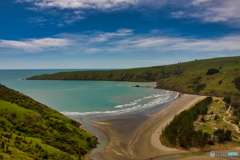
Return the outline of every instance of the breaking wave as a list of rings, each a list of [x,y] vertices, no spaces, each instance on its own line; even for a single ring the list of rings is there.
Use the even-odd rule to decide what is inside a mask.
[[[166,94],[157,94],[146,97],[141,98],[143,99],[138,99],[134,101],[127,104],[119,105],[113,107],[120,110],[105,111],[101,111],[83,112],[67,112],[69,111],[60,112],[66,116],[77,116],[94,115],[116,115],[123,114],[136,111],[142,111],[153,107],[160,104],[164,103],[169,102],[174,99],[178,97],[178,92],[174,98],[170,98],[170,92],[166,92]],[[154,99],[144,104],[137,103],[145,99],[149,99],[150,98]]]

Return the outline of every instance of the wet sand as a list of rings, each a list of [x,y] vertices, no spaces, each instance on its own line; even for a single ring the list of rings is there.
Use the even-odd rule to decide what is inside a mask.
[[[187,94],[183,94],[178,98],[170,104],[150,114],[142,116],[138,116],[122,118],[107,120],[95,121],[91,124],[96,127],[107,136],[108,142],[107,146],[105,148],[101,153],[104,158],[108,160],[143,160],[170,154],[185,153],[187,152],[180,150],[166,147],[161,144],[159,140],[160,135],[163,127],[172,120],[175,115],[188,108],[192,106],[205,97],[206,96],[191,95]]]

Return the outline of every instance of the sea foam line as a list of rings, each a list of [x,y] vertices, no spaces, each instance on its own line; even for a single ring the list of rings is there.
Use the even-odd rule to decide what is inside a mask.
[[[174,99],[177,98],[179,93],[177,93],[177,95],[173,98],[169,100],[169,96],[164,99],[160,98],[158,98],[145,104],[141,105],[136,105],[130,108],[125,108],[120,110],[106,111],[101,111],[85,112],[67,112],[69,111],[60,112],[66,116],[77,116],[94,115],[109,115],[109,114],[113,115],[118,114],[116,115],[121,114],[122,114],[138,110],[140,111],[141,110],[145,110],[145,109],[153,107],[159,104],[166,103],[164,102],[169,102]]]

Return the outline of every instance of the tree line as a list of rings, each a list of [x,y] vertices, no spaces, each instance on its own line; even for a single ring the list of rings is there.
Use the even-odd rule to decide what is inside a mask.
[[[211,138],[211,135],[201,130],[195,130],[194,124],[193,122],[197,120],[200,115],[204,116],[205,115],[207,114],[208,109],[208,105],[210,105],[213,101],[212,97],[208,97],[203,100],[199,102],[193,107],[180,113],[179,115],[175,116],[173,120],[171,121],[169,125],[166,126],[163,132],[162,136],[174,147],[178,145],[186,149],[190,149],[192,147],[202,147],[207,144],[211,144],[210,145],[214,144],[214,139]],[[226,133],[222,130],[218,130],[214,132],[214,135],[220,139],[220,143],[224,142],[226,140],[231,140],[231,131],[227,130]]]

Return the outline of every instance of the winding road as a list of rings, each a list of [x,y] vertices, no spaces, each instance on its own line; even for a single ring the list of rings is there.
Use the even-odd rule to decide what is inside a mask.
[[[240,133],[239,131],[239,127],[236,125],[229,122],[225,120],[226,116],[224,116],[223,119],[225,122],[230,124],[234,126],[235,127],[237,132]],[[227,117],[230,117],[231,116],[229,112],[231,108],[231,107],[230,105],[226,113],[230,116]]]

